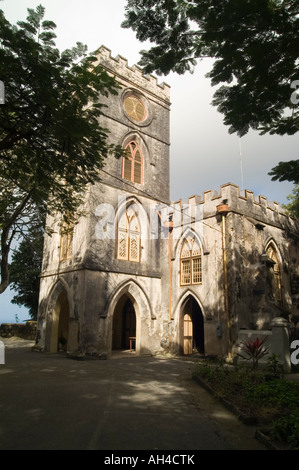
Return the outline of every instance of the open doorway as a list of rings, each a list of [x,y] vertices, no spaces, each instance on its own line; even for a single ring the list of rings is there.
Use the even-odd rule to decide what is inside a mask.
[[[204,321],[202,312],[200,307],[196,300],[190,295],[184,304],[182,311],[182,347],[181,347],[183,355],[189,355],[194,353],[198,353],[204,355],[205,351],[204,344]]]
[[[67,347],[69,328],[69,320],[70,314],[69,303],[67,297],[67,295],[63,290],[58,297],[53,312],[51,334],[51,341],[50,352],[56,352],[60,350],[66,351]]]
[[[136,350],[136,316],[134,307],[131,298],[125,294],[120,299],[116,305],[113,317],[112,344],[112,350]]]

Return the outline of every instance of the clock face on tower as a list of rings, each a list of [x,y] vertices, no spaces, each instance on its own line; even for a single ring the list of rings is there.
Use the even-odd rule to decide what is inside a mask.
[[[136,96],[132,95],[127,95],[124,99],[124,107],[125,111],[130,118],[137,122],[142,122],[146,119],[147,115],[146,109],[141,99]]]

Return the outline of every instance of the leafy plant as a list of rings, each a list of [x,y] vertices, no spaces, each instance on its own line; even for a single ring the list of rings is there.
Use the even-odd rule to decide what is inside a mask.
[[[272,423],[270,430],[271,435],[276,439],[282,442],[286,442],[293,448],[299,448],[299,415],[297,410],[296,412],[280,418]]]
[[[268,340],[267,339],[266,337],[261,340],[262,339],[256,338],[253,342],[252,338],[245,341],[242,341],[240,346],[241,348],[242,354],[237,352],[238,356],[239,356],[246,360],[251,360],[252,362],[252,368],[257,368],[258,364],[258,361],[267,354],[268,354],[269,348],[270,347],[264,347],[264,343]]]
[[[279,356],[273,353],[268,359],[267,361],[268,363],[268,368],[273,375],[278,378],[279,377],[282,375],[283,375],[283,367],[281,363],[279,361]]]
[[[216,363],[211,363],[197,364],[192,375],[195,380],[199,379],[208,385],[214,396],[221,399],[235,409],[239,416],[243,416],[260,420],[260,422],[268,426],[265,429],[266,434],[290,448],[295,449],[299,448],[299,384],[295,382],[279,377],[271,380],[267,380],[267,373],[264,368],[256,369],[249,368],[244,365],[233,367],[229,365],[220,365]],[[277,363],[277,355],[270,358],[276,369]]]
[[[118,86],[113,77],[109,75],[98,62],[98,52],[89,55],[85,46],[79,43],[74,48],[61,52],[55,46],[55,23],[44,20],[45,8],[40,5],[34,10],[29,8],[26,20],[13,25],[5,18],[4,12],[0,9],[0,50],[1,80],[5,85],[5,105],[1,106],[0,125],[0,294],[6,290],[11,281],[10,277],[9,258],[14,245],[24,238],[31,227],[38,224],[43,228],[41,216],[61,214],[65,221],[75,224],[84,211],[79,208],[85,197],[87,185],[100,181],[99,171],[110,156],[120,157],[122,153],[120,146],[109,143],[109,131],[100,125],[100,118],[103,114],[107,97],[118,93]],[[51,228],[47,225],[47,233],[51,234]]]

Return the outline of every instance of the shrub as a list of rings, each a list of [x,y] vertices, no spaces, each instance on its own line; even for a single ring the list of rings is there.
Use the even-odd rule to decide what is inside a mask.
[[[267,354],[268,354],[269,348],[270,347],[264,347],[264,343],[265,343],[267,339],[266,337],[261,340],[257,337],[254,342],[252,339],[250,339],[241,342],[241,349],[243,353],[243,354],[238,353],[238,357],[239,356],[246,360],[251,360],[252,362],[252,368],[257,368],[258,364],[258,361]]]
[[[289,444],[291,448],[299,448],[299,411],[295,411],[297,412],[282,417],[278,419],[273,422],[270,428],[270,433],[272,437],[282,442]]]
[[[267,434],[280,441],[292,448],[299,447],[299,384],[280,377],[271,376],[269,381],[267,372],[263,369],[253,369],[246,366],[246,365],[234,367],[218,363],[212,363],[207,362],[198,364],[194,370],[193,377],[199,377],[209,384],[216,397],[221,398],[233,405],[240,415],[250,418],[257,418],[262,423],[268,425]],[[273,359],[275,371],[277,364],[276,358]]]

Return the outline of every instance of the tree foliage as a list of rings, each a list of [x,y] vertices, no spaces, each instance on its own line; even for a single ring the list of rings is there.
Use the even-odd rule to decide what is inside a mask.
[[[39,294],[40,276],[43,252],[44,231],[42,228],[43,223],[33,226],[31,226],[29,231],[20,243],[17,249],[12,253],[12,261],[10,265],[10,288],[14,290],[15,294],[12,299],[12,303],[28,308],[29,314],[33,320],[37,320]]]
[[[41,5],[34,10],[29,8],[27,20],[11,26],[0,9],[0,78],[5,86],[5,104],[0,106],[0,222],[1,244],[1,274],[0,293],[4,291],[9,282],[8,257],[12,241],[29,226],[32,219],[36,220],[36,214],[59,212],[72,218],[83,199],[85,187],[99,179],[99,170],[109,155],[119,155],[120,149],[109,144],[108,131],[99,125],[99,118],[104,110],[99,97],[117,93],[117,87],[114,80],[97,63],[96,53],[89,55],[85,47],[80,42],[72,49],[60,53],[55,44],[55,25],[52,21],[44,20],[45,10]]]
[[[299,184],[299,160],[293,160],[295,161],[285,162],[281,162],[276,166],[275,166],[269,174],[273,176],[272,180],[286,181],[290,181],[296,183],[294,184]]]
[[[173,71],[181,74],[192,70],[198,59],[209,56],[216,59],[209,76],[213,85],[221,85],[215,93],[213,103],[224,116],[224,123],[229,126],[229,132],[236,132],[241,136],[247,133],[250,128],[279,135],[296,133],[299,128],[298,104],[291,103],[291,84],[299,78],[298,50],[299,38],[299,0],[226,0],[214,2],[207,0],[127,0],[126,19],[123,23],[123,27],[133,29],[140,41],[150,40],[156,44],[147,51],[143,50],[140,64],[148,74],[154,71],[159,74],[166,74]]]
[[[296,184],[292,192],[289,196],[287,196],[289,203],[282,206],[290,216],[294,217],[299,219],[299,185],[297,184]]]
[[[229,132],[244,136],[250,129],[257,130],[262,134],[293,135],[299,131],[299,0],[223,0],[219,1],[201,0],[127,0],[125,19],[122,26],[133,30],[140,41],[148,40],[156,45],[142,51],[140,64],[147,73],[167,74],[172,71],[182,74],[193,69],[199,59],[210,57],[215,59],[211,70],[208,75],[213,86],[218,86],[211,103],[223,114],[224,124],[228,126]],[[288,162],[282,162],[270,172],[274,180],[286,180],[298,182],[298,160]],[[295,167],[296,180],[293,173]]]

